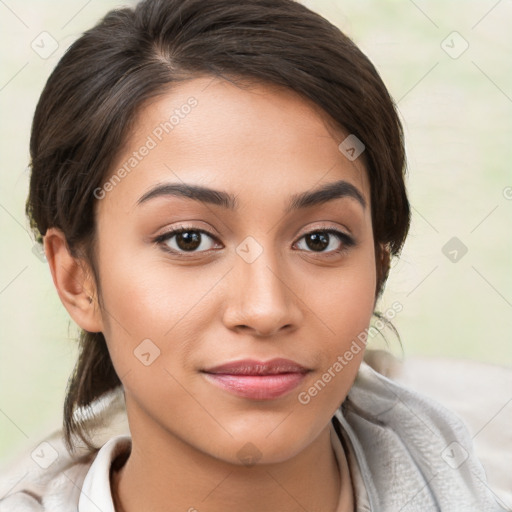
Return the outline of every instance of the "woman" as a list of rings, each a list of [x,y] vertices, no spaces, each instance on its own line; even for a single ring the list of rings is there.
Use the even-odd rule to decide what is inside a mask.
[[[409,206],[404,185],[405,159],[401,126],[393,102],[373,65],[347,37],[316,13],[291,0],[211,1],[145,0],[132,9],[113,11],[72,45],[50,76],[36,109],[31,136],[31,179],[27,210],[34,231],[44,248],[59,298],[81,330],[80,355],[66,395],[63,437],[48,438],[34,453],[40,468],[18,483],[13,472],[8,477],[13,485],[0,502],[0,510],[207,511],[468,511],[502,511],[489,489],[466,428],[453,413],[374,372],[363,360],[370,322],[386,280],[391,258],[399,254],[409,228]],[[131,435],[115,435],[97,447],[91,434],[99,423],[122,397]]]

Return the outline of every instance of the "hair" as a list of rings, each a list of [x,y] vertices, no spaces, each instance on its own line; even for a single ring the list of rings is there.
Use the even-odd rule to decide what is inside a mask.
[[[68,48],[49,77],[36,107],[30,137],[30,182],[26,213],[36,240],[41,243],[48,228],[57,227],[64,233],[70,254],[87,263],[96,281],[100,306],[101,296],[95,254],[95,191],[110,174],[115,159],[126,142],[140,109],[147,100],[171,91],[174,84],[206,75],[227,79],[238,77],[270,85],[285,86],[321,107],[337,126],[360,139],[365,147],[363,155],[370,182],[372,219],[377,267],[376,301],[381,294],[389,272],[390,257],[398,255],[406,238],[410,222],[410,211],[405,186],[406,163],[402,127],[395,105],[373,64],[346,35],[323,17],[294,0],[144,0],[134,7],[112,10]],[[91,449],[95,449],[74,413],[77,408],[89,406],[94,400],[122,384],[113,366],[103,334],[81,330],[79,340],[79,355],[67,387],[63,418],[66,447],[73,452],[72,435],[77,435]]]

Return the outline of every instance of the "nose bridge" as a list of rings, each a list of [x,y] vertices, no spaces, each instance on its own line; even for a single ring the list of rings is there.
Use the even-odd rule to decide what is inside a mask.
[[[283,270],[285,264],[279,260],[274,251],[270,247],[265,247],[257,241],[249,237],[236,248],[235,271],[232,277],[237,280],[236,285],[232,288],[235,294],[230,294],[231,302],[226,309],[226,321],[232,327],[241,326],[252,329],[260,335],[271,335],[286,326],[295,326],[299,320],[300,314],[296,296],[292,292],[286,274]]]

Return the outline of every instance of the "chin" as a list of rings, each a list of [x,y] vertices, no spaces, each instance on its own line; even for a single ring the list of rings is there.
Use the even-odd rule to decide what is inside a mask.
[[[316,436],[311,434],[307,427],[291,422],[288,428],[281,424],[283,416],[278,421],[270,422],[260,422],[252,427],[248,426],[236,432],[229,430],[234,437],[219,443],[216,456],[231,464],[250,466],[285,462],[295,456],[314,440]],[[207,447],[212,450],[212,444]],[[231,455],[226,458],[227,453]]]

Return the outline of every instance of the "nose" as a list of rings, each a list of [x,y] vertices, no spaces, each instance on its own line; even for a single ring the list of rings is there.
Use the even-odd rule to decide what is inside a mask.
[[[299,326],[303,315],[300,306],[301,301],[291,281],[290,273],[284,272],[282,268],[283,264],[279,266],[274,258],[266,256],[266,250],[254,262],[248,263],[241,258],[237,258],[234,271],[230,272],[228,298],[223,317],[224,323],[230,329],[244,331],[258,337],[270,337],[275,336],[282,330],[293,331]]]

